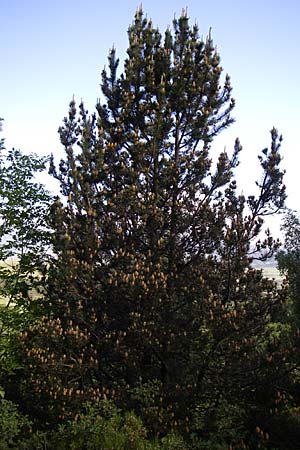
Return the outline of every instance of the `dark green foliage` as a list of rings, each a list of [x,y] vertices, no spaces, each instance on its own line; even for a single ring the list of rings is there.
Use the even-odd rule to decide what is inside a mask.
[[[31,423],[29,419],[21,414],[20,414],[16,405],[9,401],[1,399],[0,402],[0,449],[3,450],[15,449],[22,450],[33,449],[32,445],[33,443],[29,437],[32,431],[31,428]]]
[[[110,399],[123,410],[133,410],[141,417],[151,436],[165,436],[172,430],[179,431],[194,448],[245,448],[246,442],[267,443],[267,431],[255,432],[275,410],[276,388],[294,367],[283,360],[291,349],[289,331],[282,322],[273,325],[272,318],[284,315],[284,292],[250,265],[255,256],[265,260],[279,247],[267,231],[265,239],[260,239],[264,218],[284,207],[285,193],[280,166],[280,138],[274,128],[271,132],[271,148],[263,150],[260,158],[262,176],[257,197],[240,195],[234,177],[241,146],[237,140],[231,156],[223,151],[214,165],[210,151],[213,138],[231,123],[233,105],[229,76],[222,82],[220,60],[210,36],[204,41],[199,38],[197,27],[191,27],[185,14],[173,23],[173,33],[168,29],[163,37],[138,10],[129,32],[129,46],[123,74],[117,75],[118,62],[114,48],[109,55],[109,70],[102,73],[102,91],[106,103],[97,103],[97,114],[89,116],[82,103],[78,112],[74,100],[59,132],[66,156],[57,170],[52,160],[51,172],[60,182],[63,199],[55,202],[52,209],[53,245],[57,258],[50,267],[48,293],[52,307],[51,316],[46,315],[19,337],[27,367],[24,379],[24,387],[32,413],[48,424],[72,419],[81,412],[83,402]]]
[[[298,328],[300,324],[300,224],[299,219],[295,213],[289,210],[284,219],[282,226],[282,230],[284,233],[285,238],[284,245],[284,250],[281,250],[277,255],[278,266],[280,271],[287,277],[289,288],[291,307],[291,319]]]
[[[11,402],[1,399],[0,404],[0,449],[37,450],[186,450],[182,437],[171,434],[160,440],[156,439],[152,440],[147,439],[147,432],[141,421],[132,413],[128,412],[124,414],[111,403],[106,401],[91,405],[84,405],[84,410],[82,414],[76,416],[74,420],[62,425],[56,430],[45,432],[33,431],[32,424],[27,417],[20,414],[16,406]]]
[[[50,435],[50,439],[48,443],[49,449],[62,450],[79,450],[83,449],[90,450],[185,450],[184,441],[178,436],[171,434],[160,440],[153,440],[151,441],[147,439],[147,432],[141,421],[132,413],[127,412],[123,414],[110,402],[105,401],[93,406],[87,404],[83,414],[76,417],[75,421],[71,421],[65,425],[61,426],[57,432]]]
[[[300,358],[299,338],[300,332],[299,328],[300,322],[300,285],[299,281],[300,271],[300,226],[299,219],[295,212],[288,210],[284,218],[281,228],[284,234],[284,248],[277,253],[278,268],[286,278],[284,282],[287,300],[288,313],[285,319],[285,333],[279,338],[284,341],[283,346],[290,349],[288,360],[285,364],[295,370],[288,370],[287,377],[281,384],[280,393],[280,403],[282,404],[283,395],[288,406],[279,415],[270,420],[270,425],[273,430],[274,443],[278,448],[289,449],[297,448],[299,440],[300,427],[299,424],[300,416],[299,412],[300,392],[299,364]]]

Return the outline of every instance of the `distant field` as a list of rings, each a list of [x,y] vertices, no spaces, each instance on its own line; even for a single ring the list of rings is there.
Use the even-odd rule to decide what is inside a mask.
[[[15,269],[15,265],[17,262],[17,260],[12,258],[11,258],[7,261],[0,261],[0,269],[2,268],[11,269]],[[5,295],[0,295],[0,308],[6,306],[8,302],[8,297],[3,296]],[[33,299],[34,299],[38,296],[37,295],[36,291],[32,290],[29,293],[30,297]],[[1,284],[1,280],[0,282]]]
[[[268,278],[273,279],[274,277],[275,281],[281,282],[283,279],[283,278],[279,271],[276,267],[264,267],[263,270],[264,275]]]

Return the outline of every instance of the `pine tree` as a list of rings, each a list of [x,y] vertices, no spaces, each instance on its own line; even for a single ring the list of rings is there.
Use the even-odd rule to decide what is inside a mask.
[[[217,412],[223,406],[232,420],[226,427],[233,428],[259,393],[256,384],[260,378],[260,389],[264,390],[281,355],[275,344],[269,353],[265,352],[270,333],[267,325],[282,299],[274,283],[263,278],[262,273],[250,267],[253,257],[259,253],[261,258],[267,258],[277,246],[268,232],[265,240],[259,240],[264,217],[282,209],[286,191],[282,183],[283,173],[280,169],[280,138],[273,128],[271,150],[265,149],[260,157],[263,174],[257,197],[239,195],[234,175],[242,145],[237,140],[231,156],[222,150],[215,165],[210,152],[213,139],[233,122],[231,115],[234,106],[229,76],[223,79],[219,56],[209,35],[206,40],[200,39],[197,26],[190,26],[185,12],[173,22],[173,31],[167,29],[163,37],[139,9],[128,32],[129,45],[122,75],[118,75],[119,62],[114,47],[109,53],[107,70],[102,72],[102,92],[106,102],[97,102],[96,113],[90,116],[81,103],[78,116],[75,102],[71,101],[69,114],[59,132],[66,154],[58,169],[52,163],[52,173],[60,182],[63,198],[53,205],[54,246],[58,259],[51,269],[49,294],[52,302],[52,312],[22,337],[30,364],[31,382],[37,396],[63,418],[74,413],[85,399],[111,398],[124,408],[135,409],[154,433],[163,433],[178,426],[188,430],[193,419],[194,429],[216,431]]]

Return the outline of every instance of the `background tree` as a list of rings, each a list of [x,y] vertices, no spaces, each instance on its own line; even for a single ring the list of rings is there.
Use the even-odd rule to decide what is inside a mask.
[[[0,306],[0,383],[4,386],[19,364],[15,359],[14,350],[16,335],[40,317],[40,300],[44,300],[44,277],[50,243],[49,229],[46,222],[46,218],[49,213],[51,197],[42,184],[38,183],[34,178],[37,173],[45,170],[47,159],[33,154],[24,156],[19,150],[6,150],[3,138],[0,142]]]
[[[286,276],[288,281],[291,305],[291,311],[292,319],[299,328],[300,320],[300,246],[300,222],[295,212],[289,210],[284,218],[281,229],[283,231],[285,239],[284,242],[284,249],[277,253],[278,268]]]
[[[173,21],[173,32],[167,28],[164,38],[139,9],[128,32],[129,46],[123,74],[117,76],[118,62],[115,49],[110,51],[108,69],[102,72],[102,90],[106,103],[97,103],[97,113],[90,116],[81,103],[78,116],[74,100],[70,105],[69,114],[59,132],[66,154],[57,171],[53,162],[51,171],[60,182],[63,199],[53,204],[52,225],[55,231],[53,242],[57,260],[51,267],[49,294],[53,308],[51,317],[45,317],[21,337],[30,366],[26,387],[29,400],[44,406],[47,420],[75,415],[83,401],[110,398],[123,408],[134,409],[142,416],[152,433],[163,434],[172,428],[191,430],[203,441],[215,435],[221,445],[242,441],[272,407],[275,397],[274,373],[279,381],[288,368],[279,366],[283,353],[280,339],[276,340],[270,323],[272,316],[282,308],[282,295],[275,283],[263,277],[262,272],[251,267],[252,249],[263,258],[270,256],[278,246],[268,231],[264,240],[259,239],[265,217],[283,208],[285,195],[280,164],[280,138],[274,128],[270,150],[265,149],[259,157],[263,173],[257,197],[239,195],[234,177],[241,146],[237,140],[231,156],[222,150],[215,165],[209,152],[213,138],[233,122],[231,115],[234,104],[228,75],[222,84],[220,60],[210,36],[204,41],[199,38],[197,26],[190,27],[186,13]],[[267,439],[263,430],[255,439]]]

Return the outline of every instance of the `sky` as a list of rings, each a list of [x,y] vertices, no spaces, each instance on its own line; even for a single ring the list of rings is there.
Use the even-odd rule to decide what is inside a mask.
[[[115,0],[110,2],[101,0],[0,0],[0,39],[1,53],[0,90],[0,117],[4,118],[2,136],[6,141],[6,148],[16,147],[26,153],[34,152],[40,155],[54,154],[58,158],[64,156],[57,131],[68,110],[68,105],[73,96],[78,103],[82,100],[89,111],[93,113],[97,99],[101,97],[100,83],[102,70],[107,63],[108,50],[114,45],[121,60],[126,56],[127,40],[127,30],[140,3],[134,0]],[[217,0],[213,2],[198,0],[144,0],[142,4],[144,12],[162,32],[185,7],[192,24],[197,22],[201,35],[205,38],[211,28],[214,42],[221,57],[221,63],[225,73],[231,76],[236,107],[234,111],[235,124],[221,134],[214,143],[213,151],[218,152],[226,148],[231,153],[236,136],[240,139],[243,149],[237,176],[240,187],[246,195],[252,193],[254,181],[261,176],[257,159],[259,152],[270,144],[270,130],[274,125],[283,136],[282,150],[288,198],[286,206],[299,211],[300,146],[297,134],[300,123],[300,2],[296,0]],[[272,222],[276,234],[279,229],[279,218]]]

